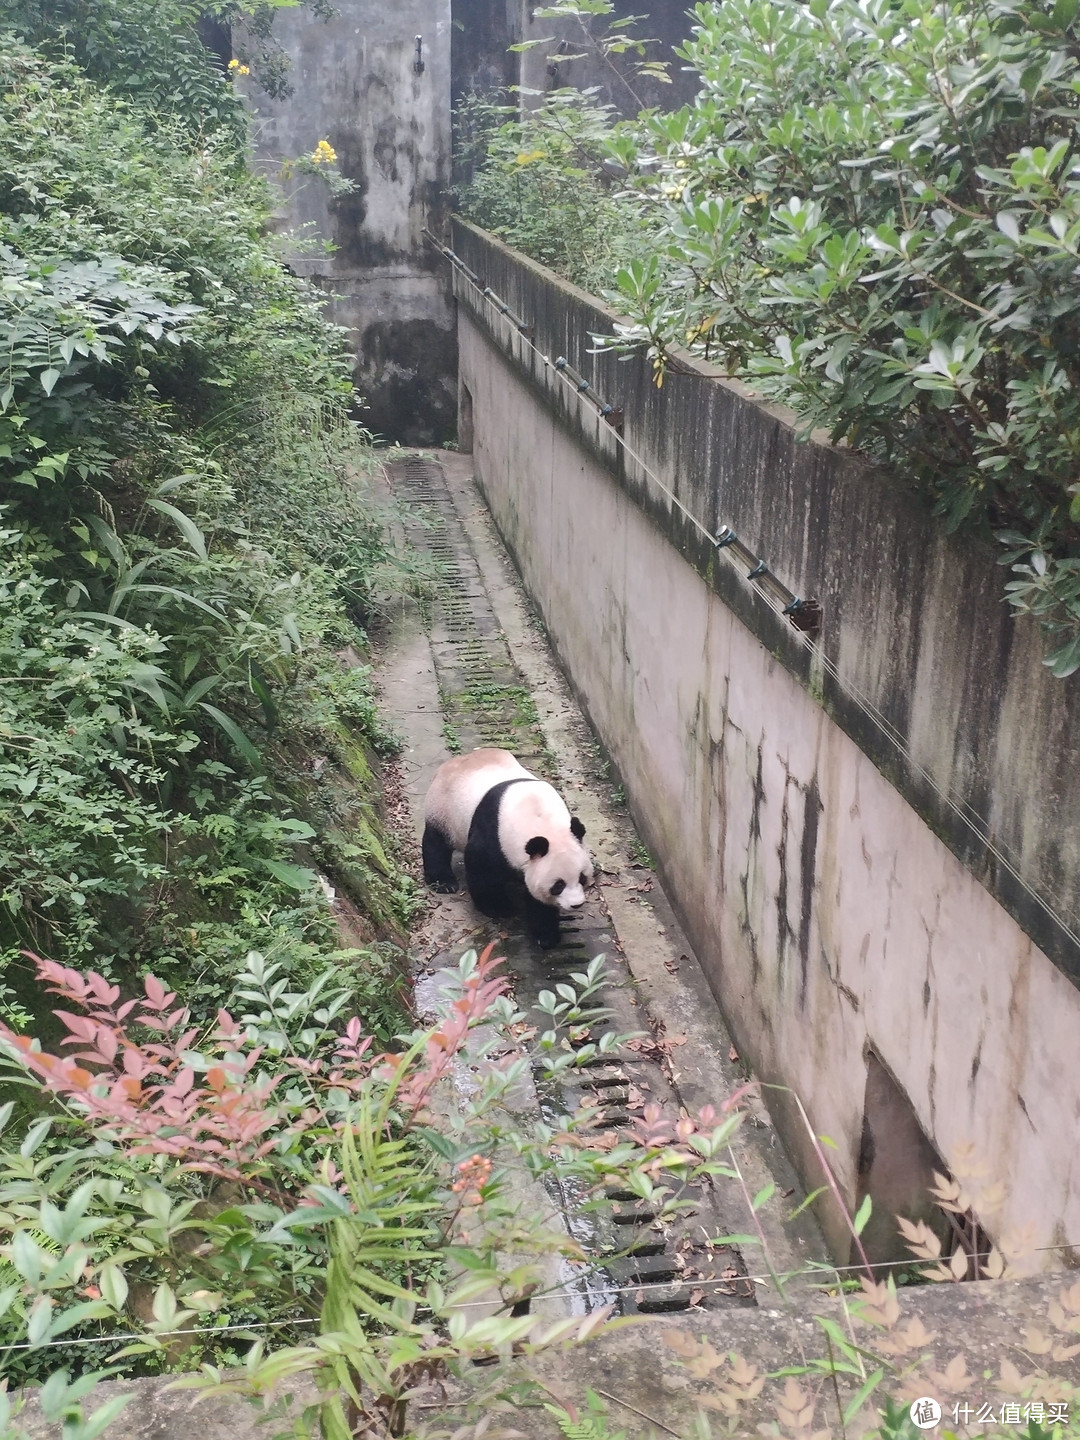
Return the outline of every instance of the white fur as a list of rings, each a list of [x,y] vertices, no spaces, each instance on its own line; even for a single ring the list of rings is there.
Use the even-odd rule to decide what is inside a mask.
[[[431,782],[425,801],[425,821],[435,824],[447,837],[455,851],[464,851],[474,813],[484,795],[496,785],[504,781],[521,777],[534,778],[509,751],[489,747],[455,757],[442,765]]]
[[[446,835],[455,850],[463,852],[476,808],[490,788],[507,780],[522,781],[505,790],[499,808],[498,843],[506,860],[522,873],[532,898],[565,912],[579,908],[585,901],[584,886],[591,882],[594,870],[587,850],[570,829],[571,814],[553,786],[531,775],[509,751],[490,748],[455,757],[442,766],[434,777],[425,802],[425,820],[437,826]],[[525,847],[533,837],[545,837],[549,846],[547,855],[530,857]],[[560,879],[564,887],[557,896],[550,892]]]

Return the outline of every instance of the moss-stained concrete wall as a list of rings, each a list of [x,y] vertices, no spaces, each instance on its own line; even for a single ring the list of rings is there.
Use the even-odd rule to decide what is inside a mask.
[[[454,249],[534,330],[538,351],[568,358],[624,415],[625,444],[496,310],[458,277],[460,375],[472,403],[474,459],[482,487],[579,694],[620,769],[635,813],[746,1057],[763,1080],[796,1088],[816,1129],[837,1143],[830,1155],[850,1199],[856,1197],[869,1047],[896,1079],[942,1158],[960,1174],[970,1169],[970,1145],[1007,1189],[1002,1208],[983,1217],[996,1237],[1027,1224],[1029,1244],[1054,1247],[1080,1238],[1080,946],[1080,682],[1049,679],[1034,626],[1010,620],[1001,601],[1002,574],[982,547],[948,538],[915,499],[826,445],[796,443],[789,418],[696,362],[657,391],[644,361],[591,355],[591,333],[611,330],[611,316],[596,302],[472,228],[456,223]],[[711,532],[728,523],[788,586],[824,605],[821,647],[839,680],[643,472],[645,465]],[[814,1157],[790,1101],[773,1091],[772,1110],[811,1182]],[[1080,1253],[1042,1252],[1033,1264],[1080,1263]],[[823,1216],[839,1249],[845,1242],[836,1217]]]
[[[453,311],[444,276],[423,237],[423,227],[442,228],[450,174],[450,0],[398,0],[382,7],[363,0],[337,0],[327,19],[308,6],[284,10],[275,17],[274,34],[290,60],[291,95],[274,101],[249,84],[256,166],[285,189],[280,223],[297,241],[288,255],[292,267],[328,291],[330,317],[350,331],[356,358],[354,379],[366,402],[362,418],[378,434],[405,444],[442,444],[454,433],[456,383]],[[319,176],[290,169],[292,160],[311,154],[321,139],[328,139],[354,192],[335,199]],[[421,35],[421,70],[416,69],[416,35]]]

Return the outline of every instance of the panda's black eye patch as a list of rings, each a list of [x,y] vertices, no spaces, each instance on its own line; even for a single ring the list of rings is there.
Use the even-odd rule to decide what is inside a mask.
[[[587,883],[587,877],[585,872],[581,872],[579,876],[579,884],[584,887]]]
[[[565,889],[565,881],[559,878],[552,886],[550,892],[552,895],[557,896]]]

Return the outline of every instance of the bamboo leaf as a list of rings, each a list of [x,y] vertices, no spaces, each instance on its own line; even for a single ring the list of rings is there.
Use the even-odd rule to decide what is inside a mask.
[[[239,755],[254,769],[261,769],[261,757],[257,749],[234,721],[217,707],[204,701],[198,706],[211,717],[231,742]]]
[[[158,498],[149,498],[146,503],[152,508],[171,519],[191,548],[201,560],[207,561],[207,551],[204,534],[195,522],[187,515],[176,507]]]

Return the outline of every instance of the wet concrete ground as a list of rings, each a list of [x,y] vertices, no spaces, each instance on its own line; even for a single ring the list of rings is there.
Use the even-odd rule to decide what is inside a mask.
[[[387,466],[392,495],[407,507],[406,541],[439,561],[441,577],[433,598],[398,614],[377,675],[384,717],[406,740],[400,764],[414,835],[421,834],[423,797],[436,769],[452,752],[500,744],[557,787],[584,824],[597,872],[584,912],[563,926],[563,942],[553,951],[538,951],[516,925],[490,921],[473,910],[466,894],[432,897],[413,938],[412,953],[420,1005],[434,1006],[441,976],[465,950],[495,940],[508,957],[518,1005],[527,1010],[542,989],[582,971],[595,954],[606,954],[610,981],[603,994],[616,1033],[640,1033],[615,1063],[588,1067],[551,1093],[542,1086],[531,1102],[539,1110],[571,1114],[584,1099],[598,1106],[597,1124],[616,1132],[652,1100],[672,1113],[720,1104],[747,1080],[708,984],[654,875],[611,772],[558,667],[475,486],[469,457],[434,451],[410,453]],[[705,1244],[705,1238],[754,1230],[746,1199],[773,1183],[777,1196],[758,1213],[773,1270],[789,1274],[826,1255],[810,1216],[784,1223],[803,1196],[762,1104],[751,1098],[751,1113],[733,1148],[741,1180],[720,1181],[693,1196],[694,1210],[677,1226],[660,1227],[645,1206],[614,1195],[609,1212],[583,1217],[566,1195],[548,1195],[545,1202],[597,1262],[617,1254],[601,1271],[562,1269],[552,1297],[576,1312],[615,1300],[624,1313],[656,1314],[768,1303],[770,1285],[761,1251]]]

